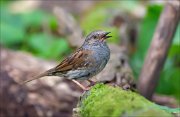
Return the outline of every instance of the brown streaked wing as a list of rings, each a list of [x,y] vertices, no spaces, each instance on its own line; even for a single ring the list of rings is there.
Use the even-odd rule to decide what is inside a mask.
[[[76,52],[65,59],[57,66],[56,67],[55,69],[57,70],[55,71],[64,72],[74,69],[78,69],[76,68],[82,67],[83,63],[85,64],[85,56],[87,56],[92,53],[90,50],[84,50],[80,49],[77,51]]]

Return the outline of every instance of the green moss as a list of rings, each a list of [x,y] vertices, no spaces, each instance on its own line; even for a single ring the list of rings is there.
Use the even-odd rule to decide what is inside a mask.
[[[82,102],[80,106],[80,115],[83,117],[105,116],[111,117],[112,115],[113,117],[118,116],[134,115],[133,113],[136,113],[137,116],[142,115],[157,115],[157,112],[167,116],[171,116],[171,115],[163,110],[159,109],[155,104],[147,100],[143,97],[136,93],[135,92],[122,90],[119,88],[118,87],[116,88],[109,86],[101,84],[97,84],[88,92],[83,97],[81,101]],[[154,111],[155,109],[155,113]]]

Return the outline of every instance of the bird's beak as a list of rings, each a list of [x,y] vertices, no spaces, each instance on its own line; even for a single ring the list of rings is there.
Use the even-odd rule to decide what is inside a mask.
[[[102,36],[103,41],[104,40],[111,37],[113,36],[108,36],[109,33],[110,33],[112,32],[107,32],[103,34],[105,35]]]

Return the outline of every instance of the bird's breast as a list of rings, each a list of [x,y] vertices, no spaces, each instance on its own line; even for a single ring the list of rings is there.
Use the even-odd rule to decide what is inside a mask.
[[[110,51],[107,45],[100,45],[93,48],[93,55],[92,55],[95,61],[95,67],[94,65],[95,68],[94,69],[97,73],[101,71],[106,65],[110,57]]]
[[[96,55],[94,56],[98,57],[96,58],[101,60],[105,59],[109,59],[110,55],[110,51],[107,45],[99,45],[94,51]]]

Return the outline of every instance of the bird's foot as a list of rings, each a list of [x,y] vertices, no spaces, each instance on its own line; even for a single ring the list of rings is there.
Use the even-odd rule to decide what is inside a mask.
[[[92,88],[88,86],[89,87],[86,87],[82,90],[87,91],[88,91]]]
[[[91,80],[87,80],[90,84],[89,83],[88,87],[93,86],[97,83],[96,82]]]
[[[80,87],[83,91],[87,91],[90,90],[91,87],[90,86],[86,87],[81,84],[77,81],[75,80],[71,80]]]

